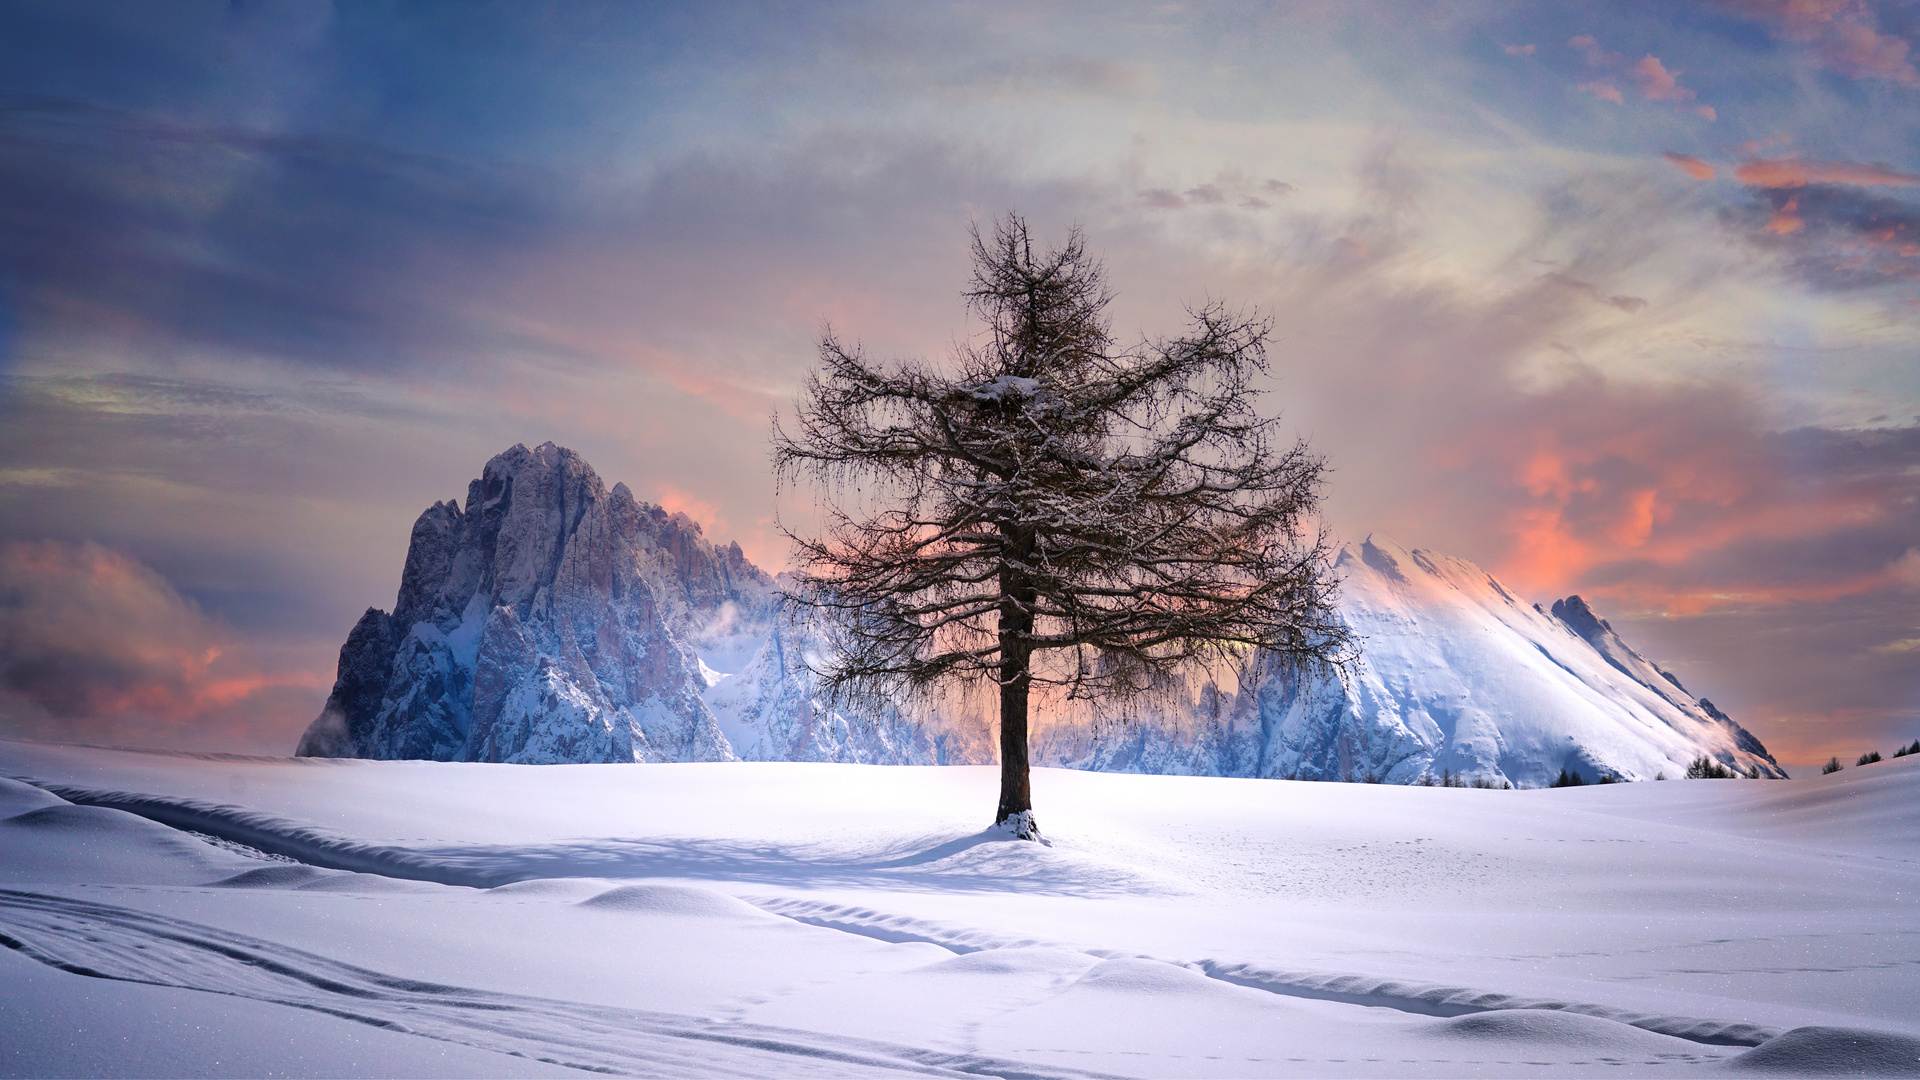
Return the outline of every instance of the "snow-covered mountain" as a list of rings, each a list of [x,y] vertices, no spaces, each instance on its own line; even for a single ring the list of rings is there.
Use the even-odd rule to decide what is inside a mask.
[[[853,723],[799,698],[782,698],[769,671],[789,670],[775,625],[779,598],[772,578],[746,560],[737,544],[718,549],[688,517],[636,501],[623,483],[609,491],[579,454],[549,443],[532,450],[520,444],[488,461],[481,477],[471,482],[464,509],[451,500],[428,507],[414,525],[394,612],[368,609],[343,644],[334,691],[298,745],[298,755],[539,763],[732,760],[742,754],[788,759],[884,762],[931,759],[939,755],[897,716]],[[717,716],[704,695],[746,664],[762,691],[733,694]],[[779,704],[754,711],[735,700],[770,696]]]
[[[515,447],[489,461],[461,507],[450,501],[429,507],[416,522],[393,614],[370,608],[347,638],[331,698],[299,744],[299,755],[528,763],[759,760],[908,764],[987,763],[994,752],[982,709],[957,699],[948,707],[850,716],[825,704],[806,660],[827,640],[814,626],[784,617],[778,584],[733,546],[716,548],[690,519],[635,500],[623,484],[609,491],[578,453],[552,445]],[[1551,613],[1521,601],[1474,564],[1370,538],[1339,555],[1342,615],[1364,641],[1364,663],[1350,683],[1293,684],[1260,667],[1242,687],[1199,686],[1125,724],[1098,724],[1058,713],[1036,717],[1035,762],[1104,771],[1415,782],[1445,774],[1539,786],[1569,768],[1587,779],[1677,777],[1703,753],[1743,772],[1784,775],[1752,735],[1625,644],[1578,596],[1554,603]]]
[[[1524,602],[1474,563],[1371,537],[1343,548],[1337,560],[1342,617],[1363,641],[1363,666],[1345,687],[1331,679],[1302,686],[1257,670],[1249,685],[1229,694],[1204,686],[1185,705],[1121,726],[1070,725],[1050,733],[1040,758],[1096,770],[1415,783],[1445,775],[1538,787],[1568,769],[1590,782],[1609,772],[1623,779],[1678,778],[1702,754],[1739,771],[1784,778],[1785,773],[1752,734],[1627,645],[1578,595],[1554,603],[1550,611]]]

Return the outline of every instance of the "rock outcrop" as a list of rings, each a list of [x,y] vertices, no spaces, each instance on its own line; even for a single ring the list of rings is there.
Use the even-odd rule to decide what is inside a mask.
[[[714,546],[691,519],[636,501],[623,484],[610,490],[574,451],[517,446],[489,461],[461,504],[433,504],[415,522],[393,613],[369,609],[342,645],[335,688],[297,749],[300,755],[535,763],[668,761],[795,760],[893,764],[975,764],[993,761],[990,701],[962,701],[854,715],[825,701],[812,672],[828,637],[803,619],[787,617],[780,585],[732,546]],[[1341,614],[1364,644],[1364,664],[1352,680],[1296,685],[1256,662],[1244,686],[1175,685],[1170,702],[1106,724],[1056,708],[1036,716],[1034,762],[1095,770],[1414,783],[1447,774],[1537,786],[1567,769],[1588,779],[1678,777],[1702,754],[1744,773],[1784,775],[1756,737],[1628,646],[1576,595],[1545,609],[1524,603],[1474,564],[1372,538],[1341,552]]]
[[[734,755],[700,694],[707,686],[698,649],[703,633],[723,621],[767,623],[777,600],[771,579],[745,559],[737,545],[722,549],[708,543],[692,520],[637,501],[623,484],[609,491],[580,455],[548,443],[534,450],[518,445],[488,462],[481,477],[470,484],[464,508],[451,500],[428,508],[415,522],[394,612],[367,611],[343,645],[334,693],[297,748],[300,755],[510,762],[724,761]]]

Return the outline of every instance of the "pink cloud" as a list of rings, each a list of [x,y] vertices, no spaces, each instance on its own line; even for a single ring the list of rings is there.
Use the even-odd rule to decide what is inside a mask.
[[[699,525],[702,531],[710,537],[723,536],[728,534],[728,522],[715,502],[687,493],[671,483],[660,482],[656,484],[658,505],[671,514],[684,514]]]
[[[1786,235],[1799,230],[1804,226],[1804,219],[1798,216],[1798,197],[1790,199],[1776,211],[1774,215],[1764,227],[1765,231],[1778,235]]]
[[[47,737],[112,738],[149,743],[165,742],[175,730],[205,726],[209,719],[243,706],[257,707],[286,689],[317,691],[332,683],[331,672],[265,665],[233,628],[201,611],[151,568],[96,544],[49,542],[12,543],[0,548],[0,592],[10,599],[0,610],[0,709],[19,732]]]
[[[1697,180],[1705,181],[1715,179],[1716,171],[1714,166],[1694,156],[1672,152],[1665,152],[1662,156],[1682,172]]]
[[[1659,59],[1649,54],[1633,66],[1632,71],[1643,95],[1647,100],[1681,102],[1693,100],[1696,95],[1692,90],[1679,85],[1677,78],[1680,72],[1669,71]]]
[[[1523,45],[1509,45],[1503,46],[1503,51],[1509,55],[1518,56],[1528,56],[1533,55],[1536,50],[1535,44],[1525,44]]]
[[[1903,173],[1884,165],[1867,165],[1855,163],[1806,160],[1795,158],[1751,159],[1735,168],[1733,176],[1745,184],[1767,188],[1787,188],[1804,186],[1811,183],[1837,183],[1867,186],[1912,186],[1920,183],[1920,175]]]
[[[1850,78],[1879,80],[1907,87],[1920,87],[1920,74],[1910,58],[1911,46],[1903,37],[1881,31],[1876,8],[1862,0],[1727,0],[1724,6],[1742,11],[1752,18],[1773,24],[1780,37],[1807,45],[1815,55],[1830,68]]]
[[[1596,67],[1610,67],[1619,64],[1623,58],[1618,54],[1610,53],[1601,48],[1594,36],[1582,35],[1569,39],[1567,46],[1582,54],[1589,66]]]
[[[1623,104],[1623,98],[1619,90],[1612,83],[1605,81],[1593,81],[1579,84],[1575,88],[1589,93],[1600,99],[1617,104]]]

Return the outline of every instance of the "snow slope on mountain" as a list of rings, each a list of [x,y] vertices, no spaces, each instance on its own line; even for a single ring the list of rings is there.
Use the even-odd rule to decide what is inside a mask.
[[[622,483],[610,490],[578,453],[549,443],[533,449],[518,445],[492,459],[469,488],[464,509],[450,500],[427,508],[413,528],[394,613],[369,608],[341,649],[337,682],[325,707],[298,745],[299,756],[551,763],[724,760],[775,754],[799,760],[900,761],[936,758],[912,725],[890,716],[852,724],[810,707],[810,694],[784,694],[778,640],[771,640],[780,600],[771,578],[747,561],[736,543],[724,549],[707,542],[691,519],[636,501]],[[739,681],[722,694],[728,734],[705,695],[769,647],[774,667]],[[776,699],[757,712],[736,702],[757,681]]]
[[[1920,934],[1910,901],[1920,883],[1920,758],[1899,759],[1804,781],[1634,784],[1566,790],[1494,791],[1036,771],[1035,799],[1051,848],[979,831],[994,805],[994,769],[743,763],[554,766],[252,758],[1,744],[0,783],[0,1075],[549,1075],[559,1066],[651,1075],[1470,1076],[1920,1075]],[[249,857],[235,838],[306,861]],[[151,818],[230,839],[210,843]]]
[[[1302,687],[1257,669],[1254,683],[1230,695],[1203,688],[1185,711],[1089,737],[1053,735],[1049,760],[1108,770],[1414,783],[1451,774],[1496,783],[1543,785],[1566,769],[1591,782],[1609,773],[1628,780],[1682,777],[1693,759],[1705,755],[1745,773],[1785,777],[1758,740],[1623,643],[1577,596],[1555,604],[1551,613],[1526,603],[1471,562],[1372,538],[1343,547],[1335,566],[1341,577],[1340,615],[1363,641],[1362,666],[1345,687],[1331,679]]]
[[[811,670],[828,640],[736,546],[713,546],[690,519],[635,501],[623,484],[609,490],[579,454],[552,444],[514,447],[489,461],[461,507],[450,501],[429,507],[415,523],[393,613],[370,609],[348,635],[332,695],[297,751],[307,756],[558,763],[748,759],[891,764],[978,764],[994,760],[987,702],[962,698],[858,713],[828,703]],[[1782,775],[1757,739],[1628,647],[1576,596],[1555,604],[1551,614],[1524,603],[1473,564],[1371,538],[1341,551],[1342,615],[1364,642],[1364,663],[1353,682],[1297,686],[1257,667],[1245,687],[1194,686],[1130,724],[1101,726],[1059,707],[1036,716],[1035,761],[1099,770],[1414,783],[1454,773],[1486,781],[1542,785],[1566,768],[1586,778],[1680,776],[1702,754],[1745,772]]]

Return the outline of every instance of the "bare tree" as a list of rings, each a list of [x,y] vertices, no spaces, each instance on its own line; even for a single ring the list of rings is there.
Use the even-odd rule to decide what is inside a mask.
[[[1259,650],[1296,678],[1344,669],[1353,642],[1334,613],[1329,541],[1313,523],[1326,465],[1301,442],[1277,451],[1272,421],[1254,411],[1270,324],[1212,303],[1194,312],[1189,336],[1117,348],[1104,311],[1112,296],[1077,230],[1060,247],[1036,258],[1025,221],[1010,215],[988,239],[973,231],[974,274],[966,298],[987,329],[943,366],[910,360],[880,367],[827,333],[796,410],[796,434],[774,423],[774,458],[782,484],[803,478],[817,484],[826,521],[818,537],[794,536],[802,572],[794,597],[826,618],[836,648],[818,673],[831,691],[855,700],[926,691],[948,680],[990,680],[999,689],[1001,785],[996,821],[1024,839],[1038,839],[1029,788],[1028,717],[1031,689],[1051,685],[1099,707],[1135,698],[1193,662],[1242,665]]]

